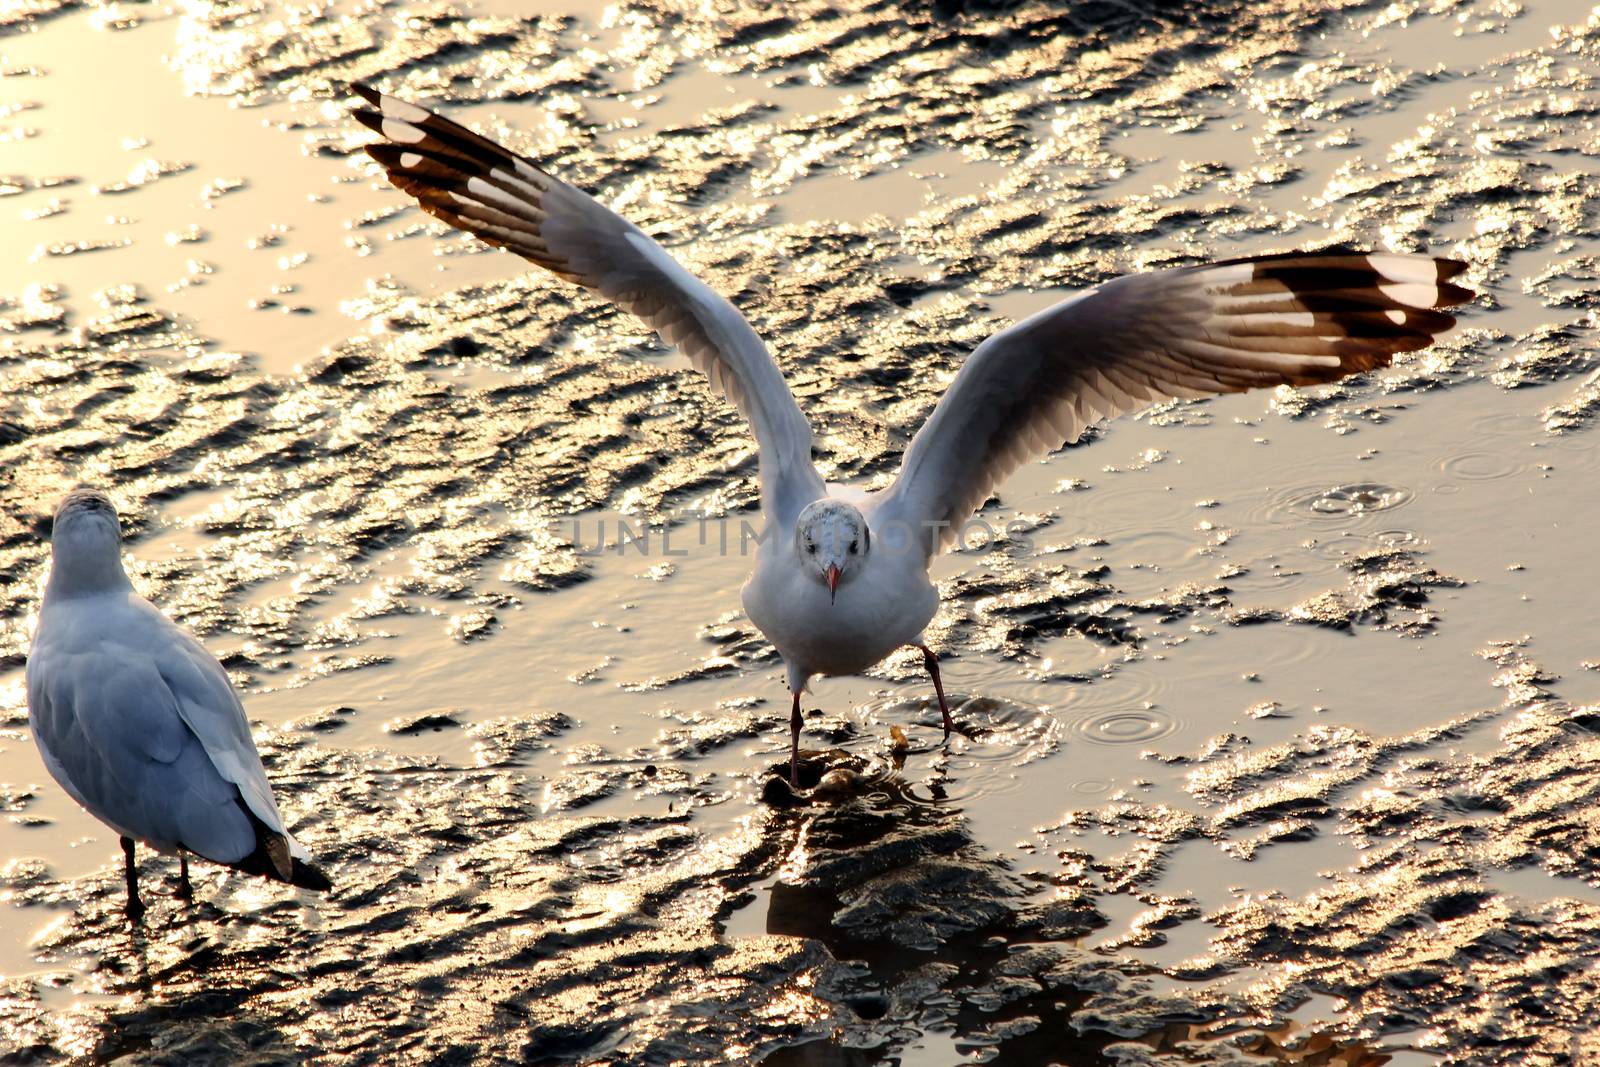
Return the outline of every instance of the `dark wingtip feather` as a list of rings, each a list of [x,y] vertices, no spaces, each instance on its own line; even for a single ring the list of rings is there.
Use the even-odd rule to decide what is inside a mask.
[[[381,135],[383,119],[380,113],[366,108],[358,108],[351,111],[352,116],[365,127],[372,131]]]
[[[290,884],[296,887],[320,891],[331,891],[332,883],[321,870],[296,858],[291,858],[290,876],[286,880],[272,861],[267,846],[263,843],[250,855],[230,866],[242,873],[264,878],[271,881]]]
[[[381,93],[366,83],[356,81],[349,84],[350,90],[370,104],[381,107]]]
[[[324,892],[331,891],[333,887],[331,882],[321,870],[298,859],[294,859],[290,884],[300,888]]]
[[[288,839],[269,828],[251,811],[240,797],[234,801],[250,822],[256,833],[257,843],[254,851],[238,862],[227,865],[240,872],[261,877],[277,882],[284,882],[303,888],[326,891],[332,888],[331,883],[319,869],[296,858],[284,856],[289,847]],[[289,877],[285,878],[273,856],[274,850],[279,852],[278,859],[287,858],[290,864]]]
[[[369,156],[387,170],[392,171],[399,171],[403,169],[400,162],[400,156],[404,149],[389,142],[374,142],[362,146]]]

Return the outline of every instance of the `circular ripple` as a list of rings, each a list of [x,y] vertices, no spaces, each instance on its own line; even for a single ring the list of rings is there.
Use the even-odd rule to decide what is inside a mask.
[[[1104,712],[1076,721],[1071,726],[1072,732],[1079,738],[1100,744],[1113,745],[1144,744],[1172,733],[1179,725],[1176,719],[1157,708]]]
[[[1415,495],[1407,488],[1377,483],[1354,483],[1323,490],[1305,502],[1305,506],[1319,515],[1343,518],[1396,509],[1411,501]]]
[[[1162,671],[1158,663],[1142,659],[1105,665],[1090,678],[1063,676],[1047,679],[1035,689],[1041,703],[1052,699],[1072,721],[1085,721],[1103,714],[1121,712],[1129,708],[1146,709],[1164,705],[1173,695],[1172,672]],[[1063,703],[1063,683],[1066,687],[1066,697]]]
[[[1422,546],[1424,542],[1420,535],[1413,531],[1401,528],[1396,529],[1380,531],[1372,535],[1373,539],[1385,548],[1396,549],[1408,549]]]
[[[1503,453],[1477,451],[1463,453],[1444,460],[1440,465],[1443,471],[1453,477],[1465,480],[1491,480],[1510,477],[1523,472],[1528,467]]]
[[[936,703],[925,700],[892,702],[868,707],[869,718],[886,723],[916,724],[911,749],[912,767],[932,766],[936,770],[937,786],[936,799],[941,802],[965,801],[982,796],[991,797],[1015,791],[1023,784],[1018,769],[1050,754],[1058,746],[1063,729],[1060,720],[1048,708],[999,698],[975,697],[964,700],[952,694],[951,709],[956,728],[948,742],[942,741],[938,729],[940,718]],[[913,780],[924,772],[920,769],[907,772]]]
[[[1415,494],[1408,488],[1377,483],[1352,483],[1330,487],[1325,485],[1293,487],[1278,491],[1251,509],[1251,522],[1263,521],[1275,525],[1296,525],[1310,520],[1332,523],[1347,523],[1380,512],[1394,510],[1410,502]]]
[[[1368,534],[1342,532],[1316,537],[1306,542],[1305,547],[1314,555],[1337,562],[1345,562],[1357,556],[1379,550],[1412,549],[1422,546],[1423,540],[1415,532],[1403,529],[1391,529]]]
[[[1305,547],[1318,557],[1338,562],[1343,562],[1376,547],[1372,539],[1361,535],[1349,533],[1336,533],[1329,536],[1315,538],[1307,542]]]

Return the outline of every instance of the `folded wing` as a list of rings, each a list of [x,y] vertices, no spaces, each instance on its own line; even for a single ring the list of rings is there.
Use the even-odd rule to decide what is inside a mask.
[[[386,139],[365,147],[397,187],[416,198],[424,211],[597,293],[649,323],[669,343],[676,344],[747,419],[759,444],[763,505],[771,519],[787,522],[824,490],[811,462],[811,429],[762,341],[737,310],[684,268],[642,231],[587,195],[544,172],[530,160],[445,118],[360,84],[353,89],[373,107],[356,111],[354,117]]]
[[[76,800],[119,832],[162,848],[181,847],[210,860],[313,888],[328,888],[325,878],[307,866],[310,857],[286,831],[244,713],[221,665],[199,643],[141,598],[131,596],[114,604],[47,604],[28,664],[27,683],[31,726],[48,769]]]
[[[1416,255],[1331,250],[1248,258],[1121,277],[1039,313],[989,338],[972,354],[906,452],[900,475],[875,503],[876,521],[909,525],[932,556],[1007,477],[1023,464],[1075,440],[1088,424],[1160,401],[1274,386],[1320,384],[1388,364],[1396,353],[1424,348],[1455,322],[1444,309],[1467,301],[1474,294],[1449,280],[1466,269],[1462,262]]]
[[[118,832],[167,847],[180,845],[217,862],[236,863],[251,852],[257,841],[246,814],[239,808],[240,791],[219,772],[199,738],[186,728],[173,694],[148,658],[122,655],[118,650],[87,649],[43,655],[37,668],[31,662],[28,681],[31,724],[48,768],[74,798]]]
[[[141,600],[133,603],[144,616],[143,624],[164,639],[150,646],[151,660],[182,723],[200,743],[217,773],[236,789],[243,804],[266,831],[283,839],[287,857],[309,862],[310,856],[286,830],[241,703],[220,663],[196,639],[172,623],[153,606]],[[289,879],[289,871],[282,871],[282,878]]]

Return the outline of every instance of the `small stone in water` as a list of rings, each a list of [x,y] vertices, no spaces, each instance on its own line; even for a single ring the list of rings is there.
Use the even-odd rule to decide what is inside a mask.
[[[840,797],[850,795],[857,791],[861,776],[855,771],[845,768],[836,768],[827,772],[822,776],[814,790],[815,795],[825,797]]]

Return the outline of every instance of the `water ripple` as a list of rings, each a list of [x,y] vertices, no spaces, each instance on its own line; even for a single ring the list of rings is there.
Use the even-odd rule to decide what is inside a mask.
[[[1137,708],[1120,711],[1101,712],[1070,723],[1070,729],[1074,737],[1099,744],[1112,745],[1132,745],[1149,743],[1175,731],[1181,723],[1175,717],[1157,708]]]

